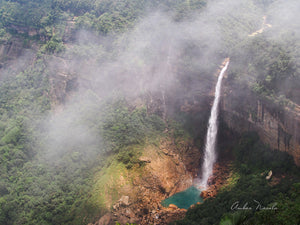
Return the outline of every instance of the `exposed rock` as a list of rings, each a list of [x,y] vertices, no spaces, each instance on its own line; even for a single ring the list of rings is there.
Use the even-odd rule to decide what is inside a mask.
[[[190,163],[199,167],[200,159],[196,165],[194,161],[199,157],[199,150],[193,146],[193,142],[182,143],[175,145],[173,139],[163,139],[158,147],[152,146],[148,146],[144,149],[143,154],[139,159],[140,161],[147,162],[143,167],[139,167],[138,176],[136,176],[133,169],[128,177],[122,176],[127,181],[122,181],[123,187],[119,190],[121,197],[112,207],[111,213],[113,222],[119,221],[121,224],[134,223],[142,225],[157,224],[166,225],[172,221],[181,219],[184,217],[186,210],[179,209],[176,205],[172,205],[168,208],[165,208],[159,203],[164,199],[176,193],[184,190],[192,185],[193,176],[195,175],[194,171],[187,170],[191,168]],[[183,160],[186,155],[188,159]],[[198,157],[192,158],[193,155]]]
[[[162,149],[162,152],[166,155],[171,155],[167,149]]]
[[[123,205],[128,206],[129,204],[129,196],[122,196],[120,200],[119,201],[120,205]]]
[[[205,190],[203,190],[200,195],[203,199],[205,199],[209,197],[209,192]]]
[[[229,128],[240,133],[244,132],[253,131],[257,132],[263,142],[269,145],[271,148],[286,152],[293,156],[296,165],[300,166],[300,106],[295,103],[293,108],[280,108],[270,101],[263,102],[260,99],[245,88],[242,90],[233,90],[229,83],[224,80],[223,93],[221,108],[223,121],[224,120]]]
[[[266,180],[270,180],[272,176],[272,171],[271,169],[266,177]]]
[[[128,223],[129,221],[128,217],[127,217],[124,215],[120,215],[119,217],[118,215],[118,220],[117,221],[121,224],[123,225],[124,224]]]
[[[151,159],[151,163],[147,164],[146,168],[145,168],[149,175],[146,180],[144,179],[145,184],[149,187],[155,188],[159,189],[162,193],[171,195],[177,192],[184,190],[192,184],[192,175],[186,170],[186,166],[180,159],[179,155],[174,152],[174,150],[177,151],[176,147],[173,143],[168,141],[165,141],[161,144],[165,146],[163,149],[168,149],[169,154],[165,155],[159,154],[159,151],[155,150],[152,148],[147,148],[145,151],[146,156]]]
[[[230,168],[230,160],[228,159],[223,159],[222,162],[217,162],[214,166],[213,171],[213,175],[208,181],[208,185],[207,189],[202,191],[200,195],[204,200],[208,198],[215,197],[222,186],[223,187],[226,183],[226,181],[229,177],[230,171],[229,166]]]
[[[172,210],[175,210],[179,208],[177,206],[173,204],[169,204],[168,208]]]
[[[164,103],[164,99],[162,93],[158,92],[156,93],[150,93],[146,96],[146,100],[147,112],[151,114],[155,114],[160,116],[163,117],[165,113]]]
[[[140,158],[139,156],[139,161],[147,163],[151,163],[151,160],[147,157],[141,156]]]
[[[279,184],[281,180],[285,178],[286,176],[286,174],[278,174],[274,175],[273,173],[272,178],[268,183],[270,186],[274,186]]]
[[[76,71],[74,71],[74,67],[72,66],[70,61],[59,57],[53,56],[51,56],[51,60],[49,60],[48,64],[49,71],[50,93],[52,108],[56,109],[66,101],[71,94],[73,92],[78,89],[79,85],[79,83],[82,84],[87,84],[83,80],[79,80],[76,75]]]
[[[100,220],[93,225],[109,225],[113,223],[112,217],[111,213],[108,213],[106,214],[100,218]]]

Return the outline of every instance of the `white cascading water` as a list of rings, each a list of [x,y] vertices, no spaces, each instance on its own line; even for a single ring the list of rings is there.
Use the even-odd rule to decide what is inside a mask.
[[[218,112],[221,88],[222,81],[224,74],[227,69],[229,62],[230,61],[228,61],[221,71],[219,75],[217,83],[215,89],[215,96],[209,120],[208,128],[206,138],[204,157],[204,160],[202,168],[202,176],[200,182],[200,186],[202,189],[206,189],[208,180],[211,175],[212,175],[213,171],[213,166],[216,160],[216,155],[215,150],[216,140],[218,129]]]

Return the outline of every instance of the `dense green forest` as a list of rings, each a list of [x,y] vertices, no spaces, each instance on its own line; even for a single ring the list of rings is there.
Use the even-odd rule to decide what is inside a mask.
[[[217,0],[47,0],[0,0],[0,201],[0,224],[50,224],[87,224],[95,221],[108,210],[102,200],[98,200],[93,191],[98,187],[94,178],[115,163],[130,171],[135,165],[143,166],[138,158],[144,145],[156,145],[161,138],[168,135],[176,137],[192,137],[201,144],[207,124],[201,124],[201,128],[195,128],[190,115],[179,113],[178,109],[182,99],[202,96],[209,91],[213,73],[224,58],[230,56],[232,65],[227,79],[241,88],[247,88],[261,99],[281,109],[287,108],[294,109],[300,102],[300,56],[299,23],[296,18],[278,19],[277,14],[283,2],[275,0],[247,0],[218,5]],[[235,186],[224,190],[216,197],[188,211],[185,219],[175,224],[296,224],[300,222],[299,184],[298,169],[287,154],[271,151],[259,141],[257,136],[251,133],[240,137],[235,143],[234,154],[236,162],[232,169],[239,178]],[[277,202],[280,213],[269,211],[248,212],[244,214],[238,212],[230,213],[228,207],[233,199],[250,202],[249,193],[253,194],[264,206]],[[266,173],[269,168],[287,177],[271,188],[261,174]],[[153,111],[145,102],[154,95],[163,95],[168,100],[159,104],[168,106],[169,115],[162,105]],[[272,27],[261,34],[252,37],[248,35],[260,28],[265,14]],[[300,6],[296,1],[290,0],[290,5]],[[207,113],[203,113],[201,121],[205,121]],[[171,66],[161,63],[170,60]],[[172,70],[172,76],[166,76],[167,72]]]

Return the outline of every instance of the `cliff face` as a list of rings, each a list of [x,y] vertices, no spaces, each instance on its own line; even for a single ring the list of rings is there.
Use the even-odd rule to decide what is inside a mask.
[[[222,118],[229,128],[239,132],[253,131],[257,132],[263,142],[268,145],[273,149],[284,151],[292,155],[296,164],[300,167],[300,107],[296,105],[293,109],[276,106],[270,102],[265,102],[261,100],[256,96],[245,88],[239,87],[232,87],[228,81],[229,80],[224,80],[223,91],[223,95],[221,107],[222,113]]]

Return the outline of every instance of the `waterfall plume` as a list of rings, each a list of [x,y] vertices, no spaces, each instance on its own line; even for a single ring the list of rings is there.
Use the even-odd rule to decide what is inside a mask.
[[[225,60],[227,61],[220,73],[218,79],[215,89],[215,95],[213,105],[211,109],[211,112],[208,125],[208,130],[207,130],[205,147],[204,156],[204,161],[202,167],[202,174],[200,182],[200,186],[201,188],[206,189],[208,180],[211,175],[212,175],[213,171],[213,166],[216,160],[216,154],[215,150],[217,134],[218,130],[218,114],[219,110],[218,109],[220,98],[221,86],[223,77],[225,72],[226,72],[229,62],[229,60]]]

